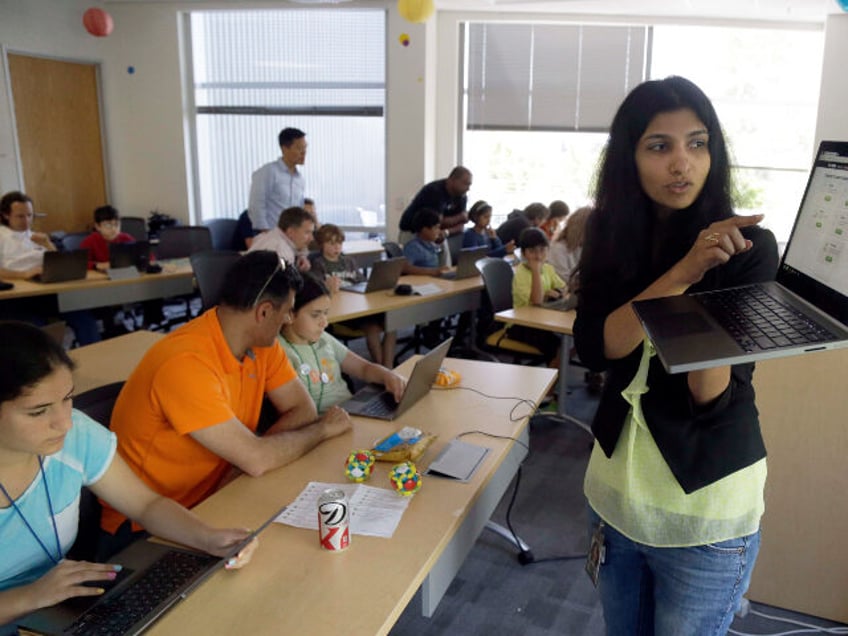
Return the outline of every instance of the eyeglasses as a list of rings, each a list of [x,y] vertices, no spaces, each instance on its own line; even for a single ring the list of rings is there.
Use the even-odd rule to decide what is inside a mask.
[[[263,294],[274,277],[277,273],[284,270],[286,266],[284,259],[281,258],[280,257],[276,267],[265,281],[255,298],[251,305],[252,308],[256,306],[259,302]]]

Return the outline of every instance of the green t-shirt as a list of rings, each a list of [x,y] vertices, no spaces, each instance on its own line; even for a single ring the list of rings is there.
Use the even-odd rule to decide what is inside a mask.
[[[316,343],[308,344],[293,344],[280,335],[279,340],[298,377],[307,389],[315,404],[320,415],[332,407],[346,400],[352,396],[341,373],[341,364],[349,351],[341,342],[325,331]]]
[[[513,306],[516,308],[529,305],[532,285],[532,273],[530,269],[522,263],[515,268],[512,285]],[[542,267],[541,274],[543,292],[558,289],[562,289],[566,287],[566,283],[561,279],[554,269],[549,263],[545,263]]]

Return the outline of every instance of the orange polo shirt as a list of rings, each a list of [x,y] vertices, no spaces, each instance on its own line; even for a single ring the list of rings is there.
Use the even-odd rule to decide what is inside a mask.
[[[217,315],[217,310],[213,308],[160,340],[148,351],[123,388],[116,402],[110,425],[118,439],[118,452],[140,478],[155,491],[188,507],[192,507],[213,493],[230,467],[229,463],[194,440],[190,433],[236,418],[255,432],[264,394],[290,381],[298,381],[295,372],[277,341],[273,346],[257,348],[241,362],[234,357],[223,335]],[[112,534],[127,518],[104,503],[101,527]]]

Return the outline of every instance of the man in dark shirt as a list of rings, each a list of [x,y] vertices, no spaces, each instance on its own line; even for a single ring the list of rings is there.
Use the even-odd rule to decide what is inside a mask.
[[[412,238],[413,217],[419,209],[428,208],[436,210],[441,216],[441,227],[444,239],[453,234],[461,234],[468,219],[466,211],[467,205],[467,195],[472,183],[472,173],[466,168],[458,165],[450,173],[447,178],[434,181],[427,184],[418,192],[401,216],[399,226],[401,233],[399,238],[401,243],[405,242],[404,235],[408,240]]]

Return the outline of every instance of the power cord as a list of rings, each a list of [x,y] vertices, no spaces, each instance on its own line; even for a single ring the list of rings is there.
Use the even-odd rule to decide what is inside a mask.
[[[524,460],[518,466],[512,493],[505,516],[506,525],[513,539],[514,544],[519,550],[517,557],[518,562],[523,566],[547,562],[583,559],[587,558],[587,553],[549,557],[537,560],[531,550],[525,547],[514,528],[511,521],[512,512],[517,496],[521,479]],[[477,430],[473,430],[458,434],[456,438],[472,434],[479,434],[495,438],[512,440],[522,446],[530,453],[530,447],[521,440],[508,436],[499,435]]]

